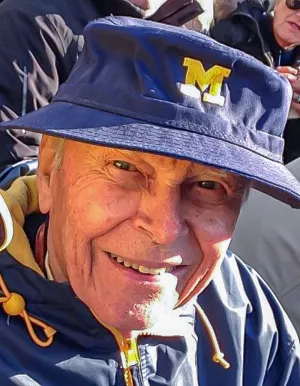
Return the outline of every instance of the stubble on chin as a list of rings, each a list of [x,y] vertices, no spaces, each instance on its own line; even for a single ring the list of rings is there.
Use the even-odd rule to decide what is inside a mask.
[[[144,301],[135,303],[129,308],[125,312],[124,319],[128,319],[128,321],[131,321],[133,329],[146,329],[150,328],[159,323],[161,319],[165,317],[173,311],[177,302],[179,297],[177,292],[170,289],[167,289],[164,291],[159,290],[155,292],[152,292],[150,296],[146,299]]]

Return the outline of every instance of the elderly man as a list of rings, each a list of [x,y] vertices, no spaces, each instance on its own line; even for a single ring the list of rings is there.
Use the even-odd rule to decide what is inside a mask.
[[[286,80],[260,63],[196,33],[141,20],[110,17],[91,23],[85,30],[86,45],[68,81],[63,85],[50,105],[15,121],[6,122],[2,127],[43,133],[37,176],[16,180],[4,194],[1,208],[4,234],[0,264],[0,281],[3,309],[0,314],[0,385],[128,385],[251,386],[300,385],[299,343],[295,331],[275,298],[262,280],[227,249],[239,211],[252,181],[256,187],[293,206],[300,206],[300,185],[281,162],[282,142],[281,135],[290,104],[290,89]],[[44,218],[33,217],[44,213]]]
[[[218,41],[235,48],[239,49],[252,55],[270,67],[275,68],[289,80],[294,91],[293,98],[291,105],[292,111],[285,129],[284,135],[286,142],[284,157],[286,163],[300,157],[300,133],[299,129],[300,121],[300,82],[299,78],[300,72],[300,0],[276,0],[273,13],[270,12],[262,5],[260,0],[250,0],[242,2],[227,18],[216,22],[215,26],[211,30],[211,36]]]

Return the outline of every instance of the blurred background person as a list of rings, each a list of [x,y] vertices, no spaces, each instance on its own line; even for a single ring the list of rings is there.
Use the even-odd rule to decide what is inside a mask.
[[[217,20],[224,18],[228,16],[237,8],[238,4],[249,0],[213,0],[214,6],[213,4],[214,12],[214,18]],[[257,0],[262,4],[264,5],[265,9],[270,10],[274,9],[274,2],[277,0],[264,1],[266,0]]]
[[[229,46],[236,48],[249,54],[255,57],[267,65],[276,69],[289,80],[294,92],[290,118],[287,123],[284,136],[286,142],[285,146],[284,159],[286,163],[300,157],[300,82],[299,78],[300,60],[300,0],[276,0],[274,4],[274,11],[270,11],[271,7],[269,2],[261,2],[257,0],[248,0],[239,4],[235,10],[228,15],[228,4],[222,10],[221,3],[216,4],[216,18],[215,25],[211,28],[210,33],[213,38]]]
[[[229,249],[233,252],[240,255],[245,262],[258,271],[267,282],[275,293],[291,319],[300,337],[300,219],[299,212],[273,198],[255,190],[252,190],[248,200],[242,208]],[[300,158],[286,166],[300,181]]]

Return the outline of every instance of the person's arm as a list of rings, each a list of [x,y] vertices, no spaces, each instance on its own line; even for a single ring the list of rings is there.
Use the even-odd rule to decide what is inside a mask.
[[[44,106],[56,92],[65,72],[63,61],[66,49],[60,36],[56,25],[57,19],[52,15],[45,15],[42,1],[39,6],[42,10],[28,9],[30,2],[22,5],[22,1],[13,1],[1,4],[0,11],[0,121],[12,119]]]
[[[66,80],[78,56],[78,40],[74,39],[72,31],[68,28],[55,3],[45,1],[11,0],[3,2],[0,6],[0,122],[16,118],[46,105],[57,91],[59,84]],[[0,171],[21,160],[36,157],[40,139],[40,134],[12,129],[0,132]]]

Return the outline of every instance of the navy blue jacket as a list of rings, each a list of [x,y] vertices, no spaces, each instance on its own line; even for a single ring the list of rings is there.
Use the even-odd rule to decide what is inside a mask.
[[[141,336],[137,338],[137,344],[140,363],[129,367],[135,385],[146,386],[180,385],[189,386],[300,386],[300,374],[299,348],[296,335],[289,321],[272,293],[261,279],[234,255],[228,253],[211,283],[199,297],[182,308],[178,318],[185,327],[185,333],[178,332],[178,336]],[[38,347],[30,338],[22,318],[18,316],[8,317],[4,310],[0,309],[0,385],[61,386],[65,385],[80,386],[108,386],[125,384],[120,351],[113,334],[97,322],[83,303],[76,298],[69,285],[49,281],[33,271],[20,264],[6,252],[2,252],[0,258],[0,272],[10,292],[18,292],[25,298],[27,313],[45,322],[57,330],[52,344],[47,348]],[[212,361],[212,348],[204,326],[194,310],[193,301],[197,301],[206,313],[218,337],[220,346],[231,366],[227,371]],[[40,333],[38,327],[35,332]]]

